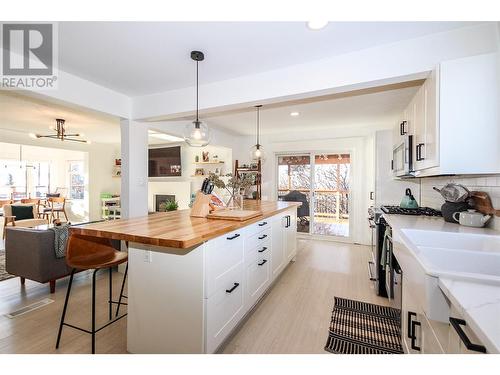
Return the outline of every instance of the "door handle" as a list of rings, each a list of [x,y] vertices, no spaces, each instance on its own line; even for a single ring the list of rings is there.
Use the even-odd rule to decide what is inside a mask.
[[[406,132],[405,126],[407,123],[407,121],[404,121],[400,123],[400,135],[404,135],[407,134],[407,130]]]
[[[421,161],[425,159],[426,158],[422,157],[422,147],[425,146],[425,143],[418,143],[416,147],[416,159],[417,161]]]
[[[229,289],[226,289],[226,293],[231,293],[241,284],[237,283],[234,283],[233,287]]]
[[[261,261],[263,262],[258,263],[258,266],[261,266],[265,264],[266,262],[267,264],[267,260],[265,259],[263,260]]]
[[[257,251],[260,253],[261,253],[267,250],[267,247],[264,247],[260,250]]]
[[[375,192],[371,191],[369,196],[370,198],[370,200],[374,200],[374,193]]]
[[[450,323],[455,330],[461,340],[464,344],[468,350],[474,351],[482,353],[486,353],[486,349],[483,345],[475,344],[472,343],[466,334],[463,330],[461,326],[465,326],[466,324],[466,320],[450,317],[449,319]]]

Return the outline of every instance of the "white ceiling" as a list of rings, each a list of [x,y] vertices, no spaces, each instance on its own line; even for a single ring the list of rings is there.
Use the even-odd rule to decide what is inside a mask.
[[[261,107],[260,119],[261,134],[266,135],[294,132],[316,131],[321,130],[334,131],[335,127],[354,126],[387,126],[392,125],[399,115],[408,104],[418,89],[418,86],[407,87],[367,93],[365,94],[341,96],[333,99],[294,104],[292,105],[284,103],[278,106],[269,108]],[[250,108],[245,112],[203,118],[207,125],[241,135],[256,135],[256,108]],[[290,112],[299,112],[299,116],[291,117]]]
[[[190,50],[202,50],[207,58],[200,65],[200,84],[261,72],[389,43],[476,24],[469,22],[331,22],[325,29],[312,31],[307,28],[305,22],[196,22],[60,22],[59,27],[59,64],[61,69],[130,96],[144,95],[179,88],[192,86],[194,82],[195,64],[190,58]]]
[[[65,126],[68,132],[84,133],[84,137],[80,137],[93,142],[104,143],[120,143],[120,131],[118,118],[103,114],[64,106],[44,101],[31,97],[18,95],[4,91],[0,91],[0,130],[8,130],[20,133],[26,133],[27,138],[29,133],[51,134],[55,133],[49,129],[55,126],[55,118],[62,118],[66,120]],[[52,142],[60,142],[57,139]]]

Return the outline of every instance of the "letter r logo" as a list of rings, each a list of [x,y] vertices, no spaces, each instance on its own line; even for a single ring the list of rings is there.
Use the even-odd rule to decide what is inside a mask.
[[[2,57],[3,75],[25,76],[30,75],[34,76],[53,75],[53,29],[52,24],[2,24],[2,37],[3,55]]]

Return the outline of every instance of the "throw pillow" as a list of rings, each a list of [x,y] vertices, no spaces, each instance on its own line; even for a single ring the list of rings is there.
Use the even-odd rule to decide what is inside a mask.
[[[32,219],[34,218],[33,213],[33,206],[31,205],[12,205],[11,207],[12,211],[12,215],[16,217],[15,220],[17,221],[21,220]]]

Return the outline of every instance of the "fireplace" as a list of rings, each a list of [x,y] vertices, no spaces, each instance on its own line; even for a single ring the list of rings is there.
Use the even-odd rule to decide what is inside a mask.
[[[155,208],[155,212],[159,212],[160,210],[160,205],[165,202],[170,201],[175,201],[175,195],[169,195],[159,194],[155,194],[154,196]]]

